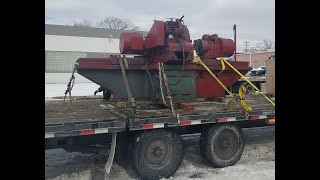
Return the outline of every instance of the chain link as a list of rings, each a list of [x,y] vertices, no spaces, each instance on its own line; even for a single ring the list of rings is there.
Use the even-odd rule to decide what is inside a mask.
[[[165,97],[169,98],[169,101],[172,113],[175,118],[176,116],[179,124],[180,122],[179,118],[179,114],[177,115],[176,115],[173,103],[173,98],[171,97],[171,93],[169,89],[168,80],[166,75],[164,69],[163,63],[159,63],[159,74],[160,86],[161,94],[163,102],[166,106],[169,106],[166,101],[164,97],[163,89],[162,84],[162,75],[165,83],[165,84],[167,92],[167,96]]]
[[[173,104],[173,98],[171,97],[171,93],[168,86],[168,80],[164,71],[163,63],[160,64],[162,64],[162,68],[161,69],[162,73],[166,88],[167,92],[167,98],[169,98],[170,105],[172,112],[173,116],[176,116],[175,110]]]
[[[161,63],[158,63],[159,77],[160,84],[160,88],[162,99],[163,102],[165,106],[169,106],[166,101],[164,97],[163,89],[162,82],[162,73],[161,75],[162,70]]]

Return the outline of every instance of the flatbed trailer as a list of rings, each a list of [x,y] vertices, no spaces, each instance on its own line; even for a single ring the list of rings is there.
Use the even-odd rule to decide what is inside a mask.
[[[68,99],[65,102],[59,101],[45,101],[45,129],[46,147],[47,149],[60,147],[64,148],[68,147],[111,143],[111,149],[108,161],[106,167],[106,172],[110,171],[111,166],[114,156],[119,163],[129,160],[133,169],[144,179],[159,179],[163,177],[169,177],[174,174],[180,165],[183,154],[183,147],[180,135],[185,134],[201,133],[200,144],[201,156],[214,167],[223,167],[235,164],[240,158],[242,154],[244,146],[244,139],[241,128],[275,125],[275,112],[274,108],[267,100],[260,96],[249,95],[245,97],[247,102],[253,109],[249,115],[246,115],[239,105],[235,103],[232,109],[225,106],[225,103],[200,100],[196,102],[189,103],[188,106],[192,105],[193,110],[186,110],[175,108],[175,113],[178,114],[178,118],[173,116],[171,108],[165,107],[160,107],[148,101],[137,101],[136,115],[134,117],[131,108],[118,108],[115,102],[107,101],[101,98],[83,97],[74,97],[71,103]]]

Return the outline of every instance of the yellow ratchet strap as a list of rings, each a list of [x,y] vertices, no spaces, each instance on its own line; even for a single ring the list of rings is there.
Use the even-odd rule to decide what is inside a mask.
[[[250,81],[244,76],[235,68],[226,60],[224,58],[220,58],[228,65],[236,72],[244,79],[257,91],[258,91],[258,93],[262,95],[274,106],[275,106],[275,103],[268,97],[262,92]]]

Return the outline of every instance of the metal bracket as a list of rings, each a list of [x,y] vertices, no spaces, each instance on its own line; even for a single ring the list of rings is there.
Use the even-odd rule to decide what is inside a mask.
[[[107,163],[106,162],[105,168],[106,174],[109,174],[113,163],[115,152],[116,145],[116,141],[117,133],[115,132],[116,133],[112,133],[112,140],[111,147]]]

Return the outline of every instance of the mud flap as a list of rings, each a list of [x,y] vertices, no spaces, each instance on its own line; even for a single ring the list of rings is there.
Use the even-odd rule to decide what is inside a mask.
[[[111,147],[107,163],[106,162],[105,168],[106,174],[109,174],[111,169],[114,158],[115,153],[116,143],[117,133],[115,132],[116,133],[112,133],[112,140]]]

